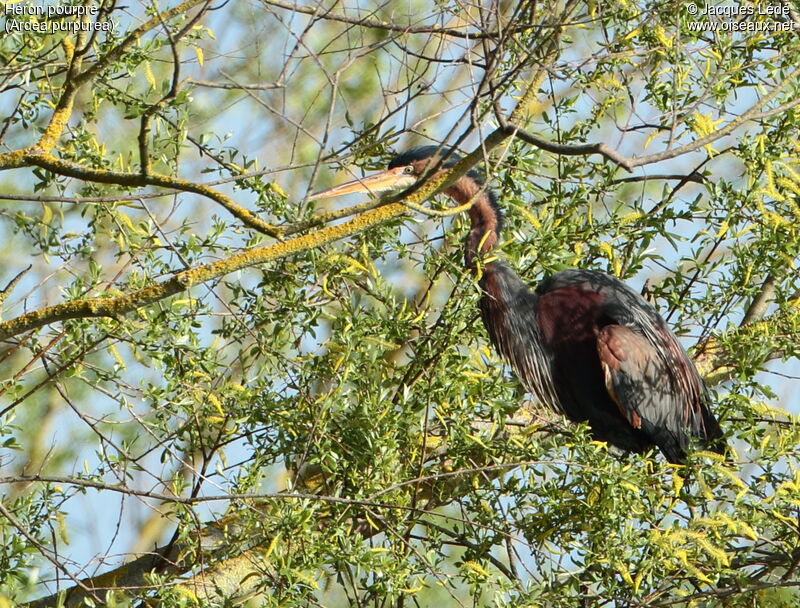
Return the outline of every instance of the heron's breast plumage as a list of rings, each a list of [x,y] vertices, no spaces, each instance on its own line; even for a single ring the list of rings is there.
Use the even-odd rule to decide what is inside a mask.
[[[558,397],[547,352],[543,349],[540,329],[535,321],[535,313],[538,297],[500,260],[493,262],[487,267],[481,282],[484,293],[479,302],[482,317],[490,339],[500,354],[510,363],[526,388],[530,391],[545,405],[558,412],[565,413]]]

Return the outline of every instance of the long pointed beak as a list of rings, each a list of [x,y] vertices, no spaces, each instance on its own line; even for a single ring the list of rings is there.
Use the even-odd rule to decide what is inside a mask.
[[[345,183],[311,195],[310,198],[314,200],[330,198],[352,193],[369,193],[376,196],[382,192],[398,189],[411,184],[414,180],[409,178],[409,176],[403,173],[403,167],[397,167],[372,175]]]

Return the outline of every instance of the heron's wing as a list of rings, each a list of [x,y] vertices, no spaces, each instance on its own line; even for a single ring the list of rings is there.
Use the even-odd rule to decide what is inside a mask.
[[[614,324],[609,324],[599,329],[597,335],[597,347],[607,390],[625,418],[634,428],[642,430],[661,448],[671,462],[681,462],[687,446],[691,412],[687,410],[687,402],[694,401],[693,388],[681,386],[677,380],[681,370],[673,368],[680,365],[680,361],[672,361],[657,350],[650,340],[630,327]]]

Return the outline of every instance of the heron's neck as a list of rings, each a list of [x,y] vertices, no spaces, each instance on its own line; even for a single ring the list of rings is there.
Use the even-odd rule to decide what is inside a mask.
[[[500,213],[494,201],[494,195],[486,189],[478,195],[481,185],[471,179],[461,179],[446,192],[460,204],[466,204],[475,197],[473,205],[467,210],[471,221],[471,228],[465,244],[465,257],[467,266],[471,269],[475,269],[475,257],[477,253],[484,254],[494,248],[497,244],[501,227],[501,218]]]

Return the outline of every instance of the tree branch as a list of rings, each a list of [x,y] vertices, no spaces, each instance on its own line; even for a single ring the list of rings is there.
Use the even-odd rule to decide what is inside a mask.
[[[157,15],[138,28],[129,33],[123,41],[104,55],[83,72],[78,72],[82,64],[83,54],[75,55],[74,45],[69,38],[65,37],[63,42],[69,65],[63,91],[48,125],[45,129],[38,143],[30,149],[46,152],[50,152],[62,134],[70,117],[76,93],[83,86],[94,79],[100,72],[117,59],[147,31],[203,2],[210,5],[210,0],[187,0],[177,6]],[[0,160],[0,168],[3,168],[2,160]]]
[[[222,260],[180,272],[168,280],[123,296],[112,298],[95,298],[70,301],[28,313],[0,325],[0,341],[51,323],[70,319],[98,317],[117,317],[189,289],[194,286],[242,269],[278,259],[349,236],[406,212],[406,207],[398,202],[378,208],[344,224],[323,229],[315,233],[237,254]]]
[[[184,82],[200,87],[215,88],[233,90],[241,90],[245,89],[250,90],[267,90],[280,89],[285,87],[285,85],[278,83],[252,84],[228,83],[215,82],[203,80],[199,80],[192,78],[187,78]]]
[[[60,175],[78,178],[85,181],[123,186],[157,186],[201,195],[218,203],[247,226],[262,233],[275,237],[281,236],[281,229],[262,220],[243,207],[234,202],[230,197],[208,186],[169,176],[156,173],[143,174],[121,172],[83,167],[79,164],[57,158],[51,154],[25,151],[21,157],[23,164],[16,167],[28,165],[38,166]],[[0,163],[0,169],[4,168]]]
[[[261,0],[262,4],[287,10],[296,13],[301,13],[317,18],[368,28],[407,34],[416,34],[441,35],[470,40],[495,39],[501,34],[480,31],[466,31],[460,29],[424,26],[408,26],[398,25],[385,21],[374,19],[352,18],[341,15],[319,7],[308,6],[276,0]],[[508,29],[502,32],[502,36],[547,27],[542,25],[527,25]]]
[[[729,134],[747,121],[772,115],[783,109],[789,109],[799,104],[800,100],[792,100],[773,110],[762,112],[758,111],[776,98],[778,94],[800,75],[800,68],[797,68],[781,83],[742,114],[718,130],[687,144],[647,156],[637,157],[627,157],[603,143],[578,144],[576,145],[555,143],[530,133],[511,124],[500,124],[507,133],[548,152],[560,155],[579,156],[599,154],[630,172],[637,167],[678,157],[708,145]]]
[[[778,283],[773,275],[769,275],[764,282],[758,295],[753,300],[747,310],[741,323],[742,326],[747,325],[755,321],[759,320],[763,317],[770,302],[774,297]]]

